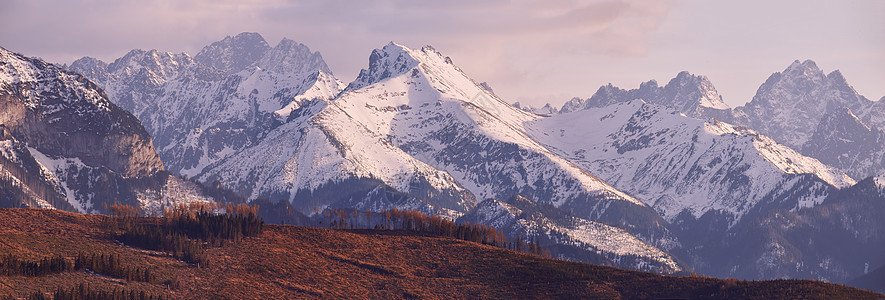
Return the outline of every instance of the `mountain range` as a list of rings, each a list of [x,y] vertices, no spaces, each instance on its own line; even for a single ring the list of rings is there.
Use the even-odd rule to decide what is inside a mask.
[[[352,208],[377,211],[392,208],[406,208],[454,218],[464,215],[476,206],[478,201],[490,198],[506,199],[519,195],[572,212],[577,216],[624,228],[640,237],[632,241],[662,246],[674,244],[675,238],[666,228],[665,221],[644,203],[616,189],[570,162],[554,154],[525,134],[523,123],[539,118],[507,104],[482,85],[466,76],[451,60],[430,47],[415,50],[393,43],[371,52],[368,68],[338,94],[312,94],[310,89],[298,89],[281,100],[248,102],[253,109],[248,116],[265,115],[254,119],[242,118],[230,123],[228,114],[216,112],[203,114],[204,108],[217,108],[219,103],[243,103],[243,98],[220,99],[216,90],[195,88],[181,83],[198,82],[199,72],[152,72],[175,67],[174,60],[157,60],[160,52],[135,50],[107,66],[132,66],[132,53],[145,53],[151,63],[125,72],[108,73],[97,77],[118,79],[104,83],[112,99],[138,95],[188,95],[158,101],[182,117],[164,127],[146,126],[157,137],[167,136],[164,128],[174,128],[181,139],[157,139],[158,152],[186,145],[200,156],[172,156],[173,165],[198,166],[199,170],[188,167],[178,169],[180,173],[204,182],[215,182],[251,199],[266,198],[274,202],[287,201],[300,211],[309,215],[327,208]],[[211,143],[195,143],[208,132],[224,132],[216,124],[242,124],[235,132],[258,131],[234,145],[213,147]],[[254,34],[245,33],[208,45],[200,53],[208,53],[228,47],[227,53],[242,49],[261,49],[265,42]],[[247,80],[232,79],[223,85],[234,91],[245,90],[257,95],[283,95],[271,85],[256,85]],[[147,73],[163,92],[143,93],[139,84],[121,87],[120,83],[142,82]],[[104,64],[88,58],[73,63],[69,69],[94,73],[102,69],[83,67]],[[216,66],[194,59],[190,68],[216,74],[222,71]],[[140,112],[135,114],[153,120],[166,118],[167,112],[157,110]],[[251,70],[266,70],[257,64],[237,63]],[[239,57],[243,55],[214,53],[213,57]],[[272,73],[263,79],[269,82],[280,81]],[[233,76],[239,78],[252,74],[247,69]],[[319,56],[293,55],[302,59]],[[310,81],[323,76],[307,76]],[[259,103],[270,103],[263,110]],[[218,133],[219,139],[231,136]],[[148,68],[162,62],[167,65]],[[252,122],[262,118],[268,122]]]
[[[214,201],[197,187],[202,184],[228,189],[249,201],[284,203],[309,216],[330,208],[378,211],[392,208],[417,210],[457,220],[495,226],[512,238],[533,238],[557,257],[668,274],[694,272],[714,276],[751,279],[802,278],[847,282],[885,265],[885,259],[877,251],[883,244],[882,226],[869,214],[881,208],[880,174],[885,173],[882,103],[861,97],[838,71],[826,75],[811,61],[797,62],[768,78],[751,101],[742,107],[729,108],[708,78],[682,71],[663,87],[651,80],[630,91],[606,84],[588,99],[574,98],[559,108],[510,105],[495,94],[488,84],[471,79],[446,56],[428,45],[416,50],[393,42],[371,52],[366,69],[347,85],[335,77],[319,53],[286,38],[272,47],[257,33],[244,33],[210,44],[194,56],[151,50],[133,50],[110,64],[87,56],[64,68],[7,52],[0,74],[4,89],[25,107],[45,107],[42,117],[16,117],[53,124],[54,103],[30,102],[22,87],[47,81],[31,79],[19,60],[49,71],[44,76],[84,90],[85,107],[106,107],[118,121],[100,122],[116,130],[84,130],[101,137],[124,135],[142,148],[113,146],[100,162],[90,153],[57,153],[29,131],[44,125],[18,125],[13,117],[4,118],[4,158],[23,168],[35,160],[59,177],[76,177],[57,169],[61,159],[95,167],[129,181],[139,178],[165,178],[145,191],[134,188],[130,202],[154,208],[173,203],[169,186],[177,186],[186,201]],[[100,213],[88,200],[73,200],[53,208]],[[64,184],[41,180],[61,193]],[[57,119],[76,120],[80,115],[62,114]],[[78,136],[71,142],[94,143]],[[837,242],[850,248],[827,246]]]
[[[653,81],[642,83],[638,89],[625,90],[609,85],[601,87],[590,99],[571,99],[549,117],[532,124],[535,138],[620,189],[649,203],[668,219],[686,247],[672,252],[702,273],[745,278],[801,277],[845,281],[868,272],[870,260],[878,261],[882,255],[869,253],[859,254],[842,247],[819,247],[823,243],[833,243],[838,232],[847,236],[840,245],[855,245],[856,249],[881,249],[878,233],[862,237],[850,231],[880,226],[859,212],[837,214],[846,224],[825,220],[816,214],[833,212],[835,207],[867,207],[875,212],[875,200],[882,194],[868,183],[882,173],[882,131],[878,126],[880,101],[873,102],[856,93],[838,70],[826,75],[811,61],[796,61],[783,72],[774,73],[760,88],[754,99],[742,107],[728,108],[707,78],[681,72],[662,89]],[[743,245],[738,252],[728,251],[736,245]],[[819,231],[829,225],[830,232]],[[791,217],[785,224],[784,215]]]

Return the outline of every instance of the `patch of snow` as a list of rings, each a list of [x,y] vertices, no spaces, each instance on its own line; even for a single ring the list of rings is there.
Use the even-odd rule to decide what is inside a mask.
[[[30,153],[40,165],[44,173],[50,175],[50,181],[58,183],[64,189],[64,193],[68,202],[79,212],[84,213],[91,211],[93,208],[93,202],[90,196],[93,194],[87,194],[87,197],[78,199],[76,191],[70,188],[65,180],[60,180],[60,178],[65,178],[68,172],[77,171],[90,168],[86,165],[78,158],[52,158],[31,147],[27,147]]]

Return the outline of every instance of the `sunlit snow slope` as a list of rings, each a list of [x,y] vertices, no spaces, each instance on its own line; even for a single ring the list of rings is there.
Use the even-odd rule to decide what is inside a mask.
[[[762,202],[775,202],[788,199],[789,203],[774,203],[779,207],[793,208],[813,206],[820,203],[832,189],[851,186],[855,181],[839,170],[820,163],[751,130],[721,122],[710,122],[689,118],[675,111],[639,100],[563,114],[531,122],[527,126],[532,137],[614,185],[649,203],[668,220],[672,220],[685,211],[697,218],[712,210],[728,214],[732,225]]]

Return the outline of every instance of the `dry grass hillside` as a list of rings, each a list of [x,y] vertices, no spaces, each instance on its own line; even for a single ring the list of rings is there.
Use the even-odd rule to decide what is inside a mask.
[[[551,259],[445,237],[430,236],[401,231],[365,230],[335,230],[305,227],[265,225],[259,235],[202,243],[206,257],[200,265],[175,259],[170,253],[134,248],[116,241],[114,229],[108,226],[120,217],[76,214],[54,210],[20,209],[0,209],[0,256],[31,262],[60,256],[73,263],[79,255],[101,254],[118,258],[116,269],[150,271],[149,279],[128,280],[80,267],[38,276],[10,275],[0,272],[0,297],[29,298],[42,291],[49,298],[60,288],[66,290],[83,285],[94,291],[121,291],[169,299],[277,299],[310,298],[593,298],[606,299],[667,298],[810,299],[881,299],[883,295],[834,284],[810,281],[788,280],[750,282],[697,277],[665,276]],[[162,223],[159,219],[139,218],[140,223]]]

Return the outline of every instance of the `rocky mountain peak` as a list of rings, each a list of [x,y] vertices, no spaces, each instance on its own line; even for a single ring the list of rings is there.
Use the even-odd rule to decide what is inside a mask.
[[[680,71],[677,75],[677,76],[670,80],[673,81],[683,82],[692,80],[701,76],[696,76],[687,71]]]
[[[233,37],[227,36],[223,40],[215,42],[203,48],[194,58],[197,62],[214,68],[228,74],[235,73],[248,67],[266,54],[271,48],[262,36],[258,33],[244,32]]]
[[[659,86],[656,80],[651,80],[641,83],[639,89],[642,90],[648,90],[657,89]]]
[[[823,73],[814,61],[808,59],[803,61],[796,60],[789,66],[785,69],[784,74],[794,75],[811,76],[815,76]]]
[[[139,49],[132,50],[122,57],[107,65],[107,72],[114,74],[122,74],[120,73],[132,74],[145,71],[150,73],[145,75],[151,77],[155,80],[163,81],[172,77],[185,66],[193,63],[193,59],[189,55],[182,53],[161,52],[155,49],[147,51]],[[71,69],[80,72],[72,63]]]
[[[673,107],[678,109],[684,113],[691,114],[700,107],[712,108],[722,110],[729,109],[728,105],[724,103],[722,97],[715,88],[710,80],[705,76],[694,75],[686,71],[682,71],[664,87],[663,97],[658,103]]]
[[[369,58],[369,68],[361,70],[356,80],[347,87],[347,91],[361,88],[401,74],[417,66],[420,62],[411,54],[412,50],[404,46],[391,42],[382,48],[373,50]]]
[[[584,99],[577,97],[573,97],[573,98],[565,102],[561,108],[559,109],[560,113],[567,113],[577,111],[583,109],[587,100],[588,99]]]
[[[284,38],[274,47],[269,50],[259,59],[254,64],[264,70],[279,73],[289,73],[302,74],[310,72],[314,72],[318,70],[327,74],[332,74],[331,70],[326,64],[319,52],[312,52],[306,45]]]
[[[626,90],[616,87],[611,84],[601,86],[593,96],[585,100],[575,98],[567,102],[559,111],[563,113],[585,109],[603,107],[636,99],[642,99],[650,103],[654,103],[675,109],[689,116],[700,118],[723,118],[728,112],[729,108],[707,77],[694,75],[688,72],[684,71],[679,73],[663,87],[659,86],[657,82],[653,80],[641,83],[638,89]]]
[[[820,87],[826,83],[826,77],[822,70],[820,70],[814,62],[810,60],[806,60],[803,62],[796,60],[782,72],[772,74],[760,88],[753,100],[760,96],[764,97],[766,93],[776,92],[787,89],[798,94],[806,94],[812,92],[816,87]],[[768,100],[763,98],[758,100]]]
[[[840,71],[841,70],[834,70],[826,76],[830,81],[831,82],[837,85],[842,86],[848,86],[847,80],[846,80],[844,76]]]
[[[737,123],[756,129],[782,143],[798,149],[811,137],[817,125],[828,111],[842,107],[846,107],[857,113],[866,111],[872,102],[857,93],[847,82],[840,72],[836,71],[827,75],[811,60],[801,61],[796,60],[782,72],[774,73],[761,85],[753,99],[744,106],[736,109]]]
[[[521,109],[528,112],[534,113],[540,115],[553,115],[559,113],[559,110],[551,104],[547,103],[541,107],[537,107],[530,105],[525,105],[518,102],[511,104],[517,108]]]
[[[94,81],[101,83],[107,81],[107,72],[108,64],[102,60],[86,56],[75,61],[69,66],[65,68],[74,71],[89,78]]]

